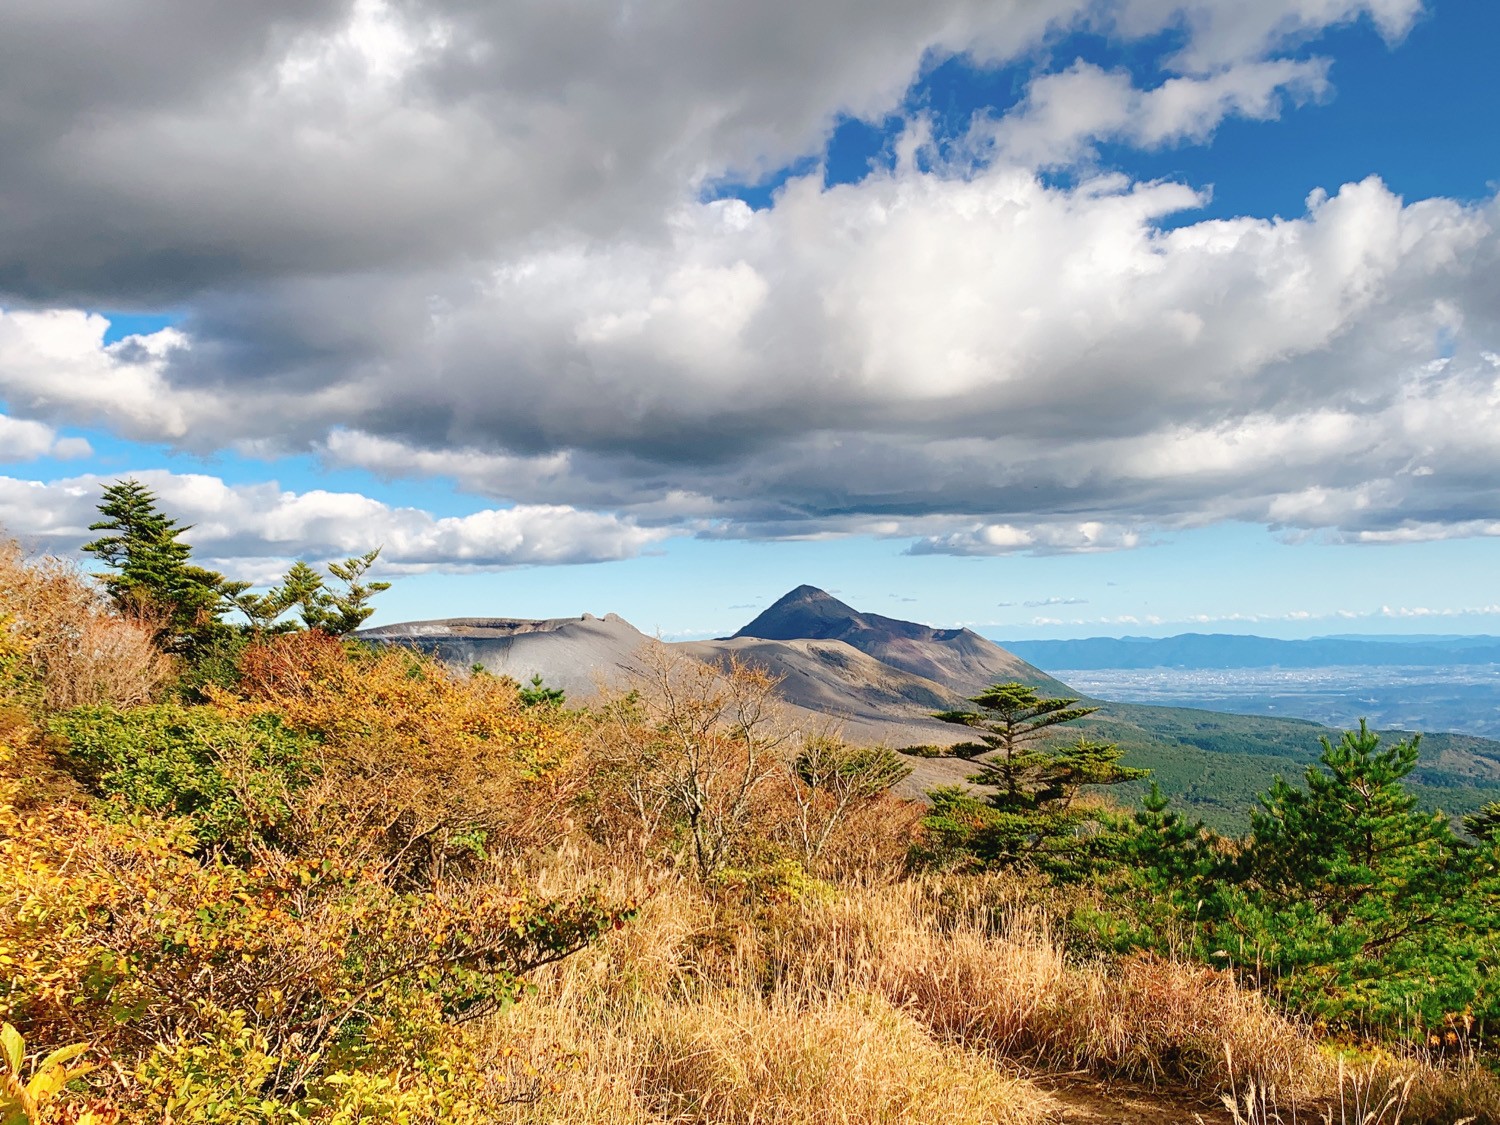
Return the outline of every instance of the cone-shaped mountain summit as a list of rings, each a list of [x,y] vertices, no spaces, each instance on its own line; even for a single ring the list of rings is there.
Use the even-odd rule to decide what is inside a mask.
[[[872,618],[859,612],[821,589],[804,584],[790,591],[737,632],[734,636],[776,640],[807,639],[826,639],[848,629],[853,622],[868,623]],[[873,618],[883,622],[885,618]],[[907,623],[891,622],[898,625]]]
[[[856,610],[821,589],[805,584],[790,591],[739,631],[735,636],[784,641],[807,639],[841,641],[886,664],[942,684],[967,695],[976,693],[993,682],[1020,680],[1049,692],[1067,692],[1066,686],[968,628],[942,629]]]

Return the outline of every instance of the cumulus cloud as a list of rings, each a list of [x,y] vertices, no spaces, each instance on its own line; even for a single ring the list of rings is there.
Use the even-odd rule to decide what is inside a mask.
[[[1026,552],[1043,554],[1066,553],[1092,553],[1130,548],[1138,545],[1140,537],[1133,529],[1087,521],[1082,523],[1043,523],[1029,528],[1008,524],[986,524],[934,536],[921,537],[909,549],[910,554],[999,555]],[[1050,602],[1025,602],[1029,606],[1041,604],[1058,604]]]
[[[14,462],[34,460],[45,457],[72,459],[87,457],[93,452],[87,440],[79,437],[60,437],[52,427],[35,421],[16,419],[0,414],[0,461]]]
[[[108,423],[125,436],[178,442],[188,436],[190,423],[208,413],[213,406],[206,396],[170,387],[162,375],[169,354],[186,346],[186,337],[171,328],[146,336],[133,336],[107,347],[102,343],[109,324],[106,318],[74,309],[0,311],[0,388],[11,407],[37,417],[89,424]]]
[[[1039,166],[1084,160],[1103,139],[1147,148],[1204,139],[1228,116],[1268,117],[1327,90],[1327,63],[1287,53],[1333,25],[1368,17],[1394,43],[1421,11],[1420,0],[941,0],[927,5],[849,0],[676,8],[598,0],[563,6],[435,0],[280,0],[213,11],[177,0],[101,9],[83,32],[61,6],[23,0],[0,46],[0,139],[13,170],[0,187],[0,396],[30,437],[0,428],[0,446],[80,423],[197,452],[307,453],[384,476],[445,478],[498,506],[457,524],[363,499],[206,489],[202,495],[251,521],[247,555],[302,536],[309,552],[342,550],[339,528],[385,528],[402,565],[485,565],[622,556],[670,533],[767,538],[860,534],[912,540],[912,552],[972,555],[1120,550],[1165,531],[1230,519],[1369,542],[1495,532],[1500,331],[1500,215],[1494,203],[1404,202],[1375,179],[1314,195],[1301,216],[1180,222],[1203,199],[1193,187],[1084,172],[1059,187]],[[916,126],[893,164],[852,185],[794,176],[765,210],[704,197],[706,186],[818,154],[840,114],[879,119],[896,109],[924,62],[964,53],[977,66],[1038,59],[1062,32],[1083,28],[1128,41],[1172,31],[1181,45],[1151,84],[1082,63],[1037,75],[1013,112],[976,129],[989,151],[963,170],[917,159]],[[183,313],[177,327],[104,345],[105,320],[82,309],[171,304]]]
[[[152,470],[132,474],[159,496],[163,508],[192,529],[188,537],[199,557],[237,576],[269,581],[290,557],[339,558],[381,547],[381,570],[387,573],[453,572],[538,564],[586,563],[633,557],[665,536],[614,516],[543,504],[484,510],[457,517],[437,517],[420,509],[394,507],[358,493],[320,491],[290,492],[273,483],[231,485],[213,476]],[[93,536],[87,526],[98,518],[96,507],[102,489],[112,479],[90,474],[49,482],[0,477],[0,528],[41,550],[69,554]]]
[[[879,114],[895,105],[927,53],[982,48],[992,57],[1009,57],[1088,9],[1083,0],[1037,5],[1008,0],[942,0],[921,6],[885,0],[778,0],[728,7],[589,0],[565,6],[461,0],[280,0],[206,13],[188,0],[145,0],[129,9],[100,5],[82,22],[66,6],[25,0],[10,7],[0,58],[0,97],[8,107],[0,141],[12,161],[0,197],[0,240],[11,256],[0,285],[33,297],[168,298],[260,278],[450,262],[556,225],[596,229],[658,221],[663,201],[680,199],[709,175],[769,168],[817,146],[838,113]],[[1147,23],[1177,20],[1176,8],[1146,17]]]
[[[1421,0],[1304,0],[1251,4],[1228,1],[1180,5],[1174,0],[1124,0],[1110,23],[1116,32],[1128,35],[1147,33],[1164,25],[1164,20],[1176,21],[1187,30],[1185,41],[1174,62],[1184,73],[1205,73],[1266,53],[1286,44],[1296,42],[1325,29],[1368,14],[1389,43],[1400,40],[1423,11]]]
[[[857,533],[918,538],[916,553],[1112,550],[1145,542],[1151,528],[1241,519],[1356,536],[1430,524],[1480,528],[1498,453],[1491,438],[1500,410],[1495,313],[1487,297],[1498,281],[1496,208],[1436,200],[1405,204],[1375,179],[1311,198],[1306,215],[1290,220],[1226,219],[1161,230],[1157,220],[1197,201],[1185,187],[1106,180],[1061,189],[1009,168],[959,180],[906,168],[838,188],[797,180],[768,212],[725,201],[682,208],[671,244],[551,248],[497,270],[483,288],[427,319],[423,332],[384,337],[381,316],[369,330],[383,358],[343,350],[322,309],[341,295],[298,287],[219,322],[226,334],[201,340],[170,331],[102,349],[97,317],[16,312],[0,318],[0,394],[56,421],[106,409],[133,436],[242,447],[317,448],[331,461],[397,476],[449,476],[471,490],[507,499],[628,511],[643,523],[697,526],[703,534],[770,537]],[[279,340],[317,364],[223,376],[239,356],[266,363],[254,340]]]
[[[1492,604],[1465,608],[1449,607],[1398,607],[1382,606],[1378,615],[1382,617],[1397,618],[1452,617],[1458,616],[1487,615],[1500,614],[1500,605]]]
[[[1380,618],[1397,619],[1434,617],[1443,618],[1500,615],[1500,603],[1465,607],[1383,606],[1373,609],[1295,610],[1280,612],[1239,612],[1224,614],[1199,613],[1187,616],[1183,621],[1195,624],[1206,624],[1222,622],[1251,623],[1280,622],[1297,622],[1321,620],[1364,620]],[[1099,623],[1107,623],[1116,619],[1099,619]]]
[[[643,524],[691,526],[708,535],[767,537],[854,533],[916,538],[915,553],[1112,550],[1149,540],[1150,529],[1238,519],[1366,537],[1434,526],[1483,530],[1498,455],[1491,436],[1500,417],[1500,330],[1489,294],[1500,284],[1496,206],[1400,200],[1374,178],[1313,199],[1299,218],[1213,220],[1161,230],[1158,220],[1197,201],[1185,187],[1108,179],[1060,189],[1012,168],[959,179],[906,168],[830,189],[814,179],[791,182],[774,209],[754,213],[736,201],[683,207],[670,245],[612,244],[548,249],[497,269],[485,285],[404,336],[376,315],[358,347],[342,350],[336,313],[344,293],[292,286],[275,304],[221,311],[222,336],[200,339],[172,330],[102,348],[100,319],[58,312],[0,315],[0,395],[51,421],[108,415],[131,436],[252,449],[316,448],[332,462],[395,476],[450,476],[470,491],[518,501],[628,511]],[[254,341],[268,339],[318,362],[278,372]],[[257,365],[230,380],[237,356]]]
[[[987,159],[1002,159],[1021,166],[1042,167],[1073,163],[1090,156],[1096,143],[1109,140],[1149,149],[1207,138],[1226,117],[1233,115],[1262,120],[1278,116],[1285,101],[1301,102],[1324,95],[1329,90],[1327,59],[1278,59],[1242,63],[1204,77],[1174,77],[1151,89],[1139,89],[1126,71],[1108,71],[1080,60],[1066,70],[1035,78],[1020,106],[1000,118],[976,123],[969,144],[982,150]]]

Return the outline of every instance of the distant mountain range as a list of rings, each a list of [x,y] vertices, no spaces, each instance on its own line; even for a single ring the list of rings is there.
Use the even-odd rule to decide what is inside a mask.
[[[1446,666],[1456,664],[1500,664],[1500,637],[1426,637],[1414,640],[1344,636],[1291,641],[1244,635],[1190,633],[1164,638],[1125,637],[1117,638],[1100,637],[1077,640],[1025,640],[1004,642],[1009,651],[1039,667],[1053,670],[1185,668],[1206,669],[1279,668],[1308,668],[1334,666]]]
[[[941,629],[859,611],[811,585],[791,591],[730,638],[673,643],[667,647],[719,665],[734,657],[765,666],[781,678],[781,691],[793,713],[812,725],[839,724],[848,738],[903,748],[948,745],[963,738],[963,729],[933,719],[933,711],[964,707],[967,698],[993,682],[1020,680],[1047,694],[1080,695],[1030,662],[1027,653],[1008,650],[968,629]],[[1179,797],[1213,825],[1230,830],[1241,827],[1255,795],[1278,773],[1292,777],[1318,756],[1318,738],[1326,729],[1302,720],[1222,714],[1185,708],[1101,702],[1099,711],[1078,724],[1083,734],[1119,743],[1132,764],[1150,767],[1168,794]],[[656,642],[617,615],[556,619],[467,618],[414,622],[368,629],[360,634],[366,641],[411,645],[463,668],[477,665],[524,682],[535,675],[581,702],[605,688],[623,686],[640,667],[640,652]],[[1424,764],[1415,779],[1425,804],[1452,812],[1466,812],[1500,796],[1500,743],[1461,735],[1433,735],[1424,742]],[[906,792],[917,797],[933,786],[964,781],[973,768],[963,761],[914,755]]]

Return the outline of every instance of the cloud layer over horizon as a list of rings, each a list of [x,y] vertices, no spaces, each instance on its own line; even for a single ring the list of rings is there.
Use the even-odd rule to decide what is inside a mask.
[[[1313,192],[1301,215],[1201,219],[1199,186],[1129,178],[1101,160],[1103,145],[1150,149],[1205,142],[1230,117],[1267,120],[1337,93],[1337,71],[1315,50],[1322,31],[1363,18],[1396,45],[1422,11],[1420,0],[1112,0],[768,3],[746,7],[293,0],[212,12],[179,0],[144,0],[131,19],[103,4],[87,14],[27,0],[0,57],[0,139],[9,165],[0,192],[0,448],[12,460],[87,456],[81,429],[206,455],[307,455],[383,478],[450,481],[491,507],[451,520],[369,498],[160,473],[159,487],[190,507],[219,558],[333,554],[385,535],[392,565],[459,569],[628,557],[672,535],[761,539],[864,535],[907,541],[910,552],[967,555],[1121,550],[1175,529],[1246,520],[1285,534],[1374,543],[1500,534],[1500,203],[1401,199],[1377,176]],[[1028,64],[1032,75],[1012,106],[975,115],[955,134],[902,100],[926,67],[954,55],[977,67]],[[48,483],[8,480],[0,504],[12,529],[64,545],[86,473]],[[852,182],[830,182],[821,163],[833,127],[843,118],[895,121],[885,156]],[[1048,53],[1072,31],[1153,45],[1155,77]],[[172,310],[175,326],[106,345],[104,309]],[[721,194],[795,167],[763,209]]]
[[[211,475],[145,470],[132,475],[159,497],[165,510],[190,529],[191,543],[207,565],[227,568],[236,577],[259,582],[272,582],[293,558],[339,559],[381,546],[380,566],[384,573],[411,574],[437,569],[449,572],[604,561],[633,557],[665,537],[661,531],[642,528],[612,515],[552,505],[523,505],[440,518],[415,508],[393,506],[356,493],[323,490],[295,493],[273,484],[230,485]],[[48,483],[0,476],[0,525],[20,536],[27,548],[56,553],[70,551],[93,536],[87,526],[99,518],[95,504],[111,477],[87,474]]]

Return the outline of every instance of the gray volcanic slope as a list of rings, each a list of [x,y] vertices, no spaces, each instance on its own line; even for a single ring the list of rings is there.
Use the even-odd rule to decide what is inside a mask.
[[[962,706],[962,697],[948,688],[883,663],[841,641],[798,640],[772,641],[749,637],[738,637],[727,640],[682,643],[672,646],[701,660],[722,664],[732,654],[744,663],[764,667],[781,678],[780,692],[787,701],[809,709],[847,718],[888,719],[892,714],[916,708],[925,712]]]
[[[792,707],[830,718],[861,737],[921,742],[952,741],[962,732],[929,719],[932,711],[963,706],[963,696],[946,687],[885,664],[840,641],[767,641],[750,638],[676,643],[666,646],[709,663],[725,664],[731,656],[768,669],[781,679],[780,694]],[[508,675],[523,682],[536,675],[579,701],[593,697],[600,687],[619,687],[641,668],[640,653],[655,641],[612,613],[601,619],[591,616],[542,620],[466,618],[406,623],[365,630],[359,636],[380,643],[401,643],[428,652],[449,664],[467,668],[479,663],[496,675]]]
[[[932,711],[963,707],[966,697],[995,682],[1019,679],[1049,691],[1068,691],[1065,686],[967,629],[939,630],[923,625],[860,613],[812,586],[794,589],[732,638],[668,645],[706,662],[725,663],[731,655],[768,669],[781,678],[781,694],[791,705],[831,717],[872,737],[946,743],[960,737],[962,731],[931,719]],[[535,674],[578,699],[588,698],[600,684],[617,685],[639,668],[638,653],[653,640],[613,613],[601,618],[586,614],[581,617],[539,620],[464,618],[398,624],[361,631],[372,642],[409,644],[465,668],[480,663],[489,671],[525,681]]]
[[[944,685],[967,697],[997,682],[1021,681],[1050,694],[1069,694],[1068,687],[968,628],[942,629],[858,611],[816,587],[802,585],[789,592],[737,633],[734,638],[757,638],[780,641],[807,639],[842,641],[883,663]]]
[[[560,688],[578,700],[593,695],[600,683],[619,684],[629,672],[637,668],[636,653],[652,640],[614,613],[599,619],[587,613],[578,618],[531,620],[499,618],[464,618],[403,623],[360,631],[360,638],[380,643],[400,643],[425,651],[448,663],[467,668],[479,663],[492,673],[509,676],[524,683],[539,674],[549,686]]]

